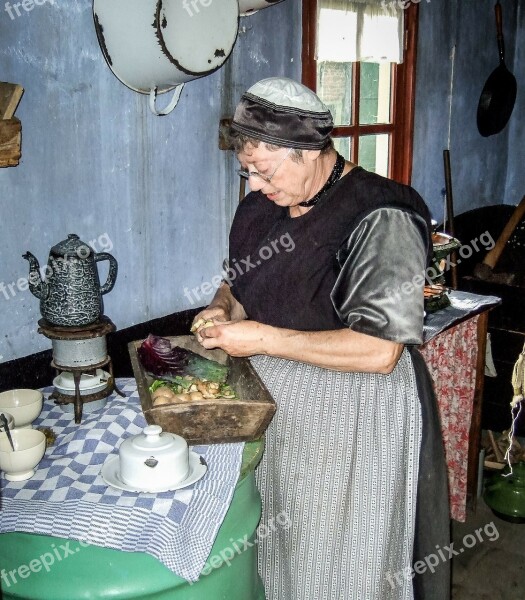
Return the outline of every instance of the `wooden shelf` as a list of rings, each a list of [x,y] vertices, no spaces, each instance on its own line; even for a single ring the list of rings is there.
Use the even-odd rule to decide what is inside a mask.
[[[23,94],[24,90],[21,85],[4,82],[0,82],[0,120],[8,120],[12,118]]]
[[[21,121],[15,117],[10,119],[0,120],[0,167],[18,166],[21,155]]]
[[[23,87],[18,84],[14,84],[5,82],[0,82],[0,167],[10,167],[18,165],[21,155],[21,121],[13,116],[24,92]]]

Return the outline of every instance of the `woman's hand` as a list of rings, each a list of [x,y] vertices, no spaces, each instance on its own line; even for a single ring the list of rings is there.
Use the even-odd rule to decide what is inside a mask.
[[[216,306],[218,307],[208,307],[200,312],[194,317],[191,328],[191,331],[196,331],[198,332],[207,321],[218,322],[226,322],[231,320],[231,317],[228,311],[223,307]]]
[[[265,353],[264,342],[265,337],[270,327],[255,321],[245,320],[239,321],[231,321],[199,329],[197,339],[205,349],[220,348],[230,355],[236,357],[243,357],[256,355]]]
[[[209,327],[210,323],[223,322],[228,322],[234,320],[246,319],[246,314],[241,304],[234,298],[228,285],[224,283],[218,289],[212,301],[208,307],[197,314],[192,322],[191,331],[195,333],[199,342],[203,341],[199,337],[199,332],[205,327]]]
[[[221,323],[230,321],[230,316],[228,311],[221,307],[208,307],[196,315],[192,323],[190,330],[196,337],[200,344],[203,339],[200,332],[204,329],[214,326],[217,323]]]

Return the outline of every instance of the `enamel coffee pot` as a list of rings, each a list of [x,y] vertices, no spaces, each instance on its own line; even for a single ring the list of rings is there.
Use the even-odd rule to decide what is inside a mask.
[[[88,325],[97,321],[102,313],[102,295],[111,291],[115,284],[118,267],[116,259],[107,252],[95,253],[89,245],[81,241],[76,234],[69,234],[67,239],[60,242],[51,248],[45,272],[45,280],[41,277],[39,262],[33,254],[26,252],[22,257],[30,262],[29,289],[40,301],[40,310],[43,318],[53,325],[57,326],[76,327]],[[104,260],[109,260],[109,270],[106,282],[101,287],[96,263]]]

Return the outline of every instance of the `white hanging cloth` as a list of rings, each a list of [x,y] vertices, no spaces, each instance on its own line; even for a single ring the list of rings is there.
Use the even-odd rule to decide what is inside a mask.
[[[397,1],[381,0],[318,0],[318,20],[316,59],[320,61],[341,62],[390,62],[399,63],[403,62],[404,12]]]
[[[525,343],[523,349],[518,358],[514,366],[511,382],[513,387],[514,394],[510,404],[511,408],[512,423],[508,435],[509,445],[504,457],[509,467],[509,472],[503,476],[506,477],[513,474],[513,470],[511,462],[511,451],[513,447],[515,432],[515,428],[523,407],[523,402],[525,399]],[[517,408],[517,412],[513,411]]]

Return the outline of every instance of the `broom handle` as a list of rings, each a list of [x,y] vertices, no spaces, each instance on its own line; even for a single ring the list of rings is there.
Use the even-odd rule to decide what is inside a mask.
[[[514,211],[499,237],[494,247],[486,255],[483,261],[483,263],[487,265],[493,269],[498,261],[504,249],[506,244],[517,226],[525,214],[525,196],[524,196]]]
[[[448,149],[443,150],[445,178],[446,196],[446,207],[448,226],[448,233],[453,237],[455,237],[454,215],[453,204],[452,186],[450,160],[450,153]],[[457,255],[455,249],[451,254],[451,286],[454,290],[458,288],[458,278],[456,264]]]

